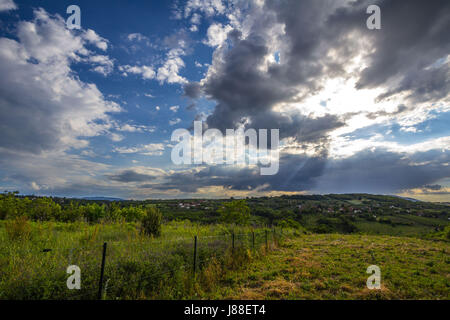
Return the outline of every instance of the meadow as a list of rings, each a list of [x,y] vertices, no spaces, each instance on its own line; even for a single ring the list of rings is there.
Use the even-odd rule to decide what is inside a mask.
[[[228,299],[256,299],[260,300],[273,299],[337,299],[342,300],[359,299],[435,299],[446,300],[450,299],[450,246],[448,242],[389,236],[326,234],[311,234],[288,239],[266,256],[250,265],[245,273],[232,271],[226,276],[220,289],[205,298]],[[369,290],[366,285],[367,278],[371,275],[365,272],[370,265],[378,265],[381,271],[381,290]]]
[[[103,243],[107,242],[102,299],[176,299],[195,298],[203,296],[208,292],[214,291],[225,274],[231,270],[239,270],[266,254],[266,229],[255,229],[248,227],[228,226],[223,224],[203,225],[186,221],[163,223],[161,236],[157,238],[141,234],[138,223],[106,223],[90,224],[82,222],[69,223],[55,222],[28,222],[25,238],[19,239],[10,237],[8,221],[1,221],[0,226],[0,299],[97,299],[103,249]],[[65,284],[69,275],[65,272],[69,265],[77,265],[81,270],[81,290],[69,290]],[[267,230],[267,243],[270,250],[281,233],[274,235],[273,230]],[[196,263],[196,272],[194,276],[194,236],[197,236]],[[283,234],[287,236],[288,229]]]
[[[366,299],[449,299],[450,273],[449,245],[450,241],[449,208],[446,204],[417,203],[387,196],[357,195],[341,195],[257,198],[242,200],[184,200],[104,201],[57,198],[21,197],[14,193],[0,194],[0,299],[36,300],[49,299],[89,300],[96,299]],[[381,290],[369,290],[366,285],[367,276],[366,270],[371,264],[381,267],[382,283]],[[81,289],[67,289],[68,266],[79,266],[81,273]],[[100,276],[104,260],[105,264],[102,281]]]

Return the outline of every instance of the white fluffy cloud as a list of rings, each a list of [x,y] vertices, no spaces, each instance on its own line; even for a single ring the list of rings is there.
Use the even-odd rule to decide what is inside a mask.
[[[175,113],[179,110],[179,106],[177,105],[173,105],[175,106],[171,106],[169,109],[173,112]]]
[[[116,125],[116,130],[124,132],[138,132],[142,133],[147,132],[153,132],[155,131],[155,127],[153,126],[135,125],[131,124],[123,124],[121,125]]]
[[[134,74],[141,75],[144,80],[152,79],[155,78],[156,73],[155,72],[151,66],[144,66],[146,65],[140,66],[135,66],[126,65],[118,67],[121,72],[122,71],[124,76],[128,76],[128,73]]]
[[[86,147],[89,143],[84,138],[105,133],[105,125],[109,120],[108,112],[117,112],[121,110],[116,103],[105,100],[103,95],[94,84],[82,82],[71,69],[71,63],[82,62],[91,59],[99,61],[107,58],[95,56],[86,48],[87,42],[98,43],[98,39],[93,36],[95,32],[89,31],[76,35],[65,27],[65,23],[60,16],[51,16],[43,9],[34,10],[34,21],[20,21],[17,26],[17,40],[6,38],[0,38],[0,110],[0,125],[2,129],[0,140],[0,149],[24,151],[36,153],[46,150],[64,150],[71,147],[78,148]]]
[[[211,25],[210,25],[207,31],[207,40],[204,41],[204,43],[212,47],[215,47],[220,46],[224,43],[227,38],[227,34],[233,29],[230,25],[227,25],[223,26],[223,25],[219,23],[215,23]]]
[[[183,49],[177,48],[179,49],[172,49],[168,52],[167,57],[162,66],[159,67],[155,73],[155,71],[152,66],[135,66],[127,65],[119,66],[119,69],[125,77],[131,74],[141,75],[142,79],[147,80],[153,79],[157,79],[161,85],[165,83],[174,84],[182,84],[187,83],[187,80],[183,77],[179,75],[180,70],[184,68],[185,64],[181,57],[184,53]]]
[[[186,3],[185,10],[185,17],[190,16],[192,12],[198,11],[203,13],[207,16],[211,16],[220,14],[224,14],[226,10],[226,5],[220,0],[190,0]]]
[[[181,119],[179,118],[174,118],[176,119],[169,120],[169,125],[172,126],[177,124],[181,122]]]
[[[162,155],[165,148],[163,144],[161,143],[154,143],[152,144],[142,145],[134,147],[118,147],[114,149],[115,152],[123,154],[132,154],[153,155]]]
[[[112,72],[114,68],[114,63],[108,56],[104,55],[94,55],[89,57],[88,61],[95,65],[92,70],[96,72],[100,73],[106,76]]]
[[[128,34],[127,39],[130,41],[149,41],[149,38],[140,33],[130,33],[132,34]]]
[[[108,45],[107,40],[101,37],[94,31],[90,29],[88,29],[84,34],[84,39],[91,43],[95,44],[98,48],[104,51],[106,51],[108,47]]]
[[[180,48],[175,48],[177,49],[172,49],[168,52],[166,61],[164,63],[159,69],[158,67],[157,75],[157,79],[161,84],[165,82],[170,83],[168,84],[178,83],[180,84],[187,83],[187,80],[183,77],[179,75],[180,69],[184,68],[185,64],[181,57],[184,53],[184,50]]]
[[[13,0],[0,0],[0,12],[2,11],[6,11],[13,10],[17,9],[17,5],[15,4]]]

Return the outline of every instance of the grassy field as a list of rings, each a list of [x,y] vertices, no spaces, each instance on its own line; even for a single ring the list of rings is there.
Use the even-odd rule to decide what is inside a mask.
[[[262,259],[251,264],[245,272],[230,272],[224,280],[219,290],[206,298],[247,299],[450,299],[450,246],[448,242],[420,240],[421,239],[385,236],[325,234],[323,235],[306,235],[285,241],[276,249]],[[381,290],[369,290],[366,286],[367,279],[370,275],[365,273],[369,265],[378,265],[381,270]]]
[[[0,198],[0,299],[98,299],[98,293],[103,244],[107,242],[102,299],[404,299],[450,299],[450,231],[447,207],[376,196],[377,201],[354,195],[333,196],[323,204],[313,196],[310,200],[273,198],[249,200],[252,210],[243,201],[215,202],[186,201],[182,203],[171,201],[145,204],[69,202],[63,199],[35,198],[19,198],[7,193]],[[366,287],[367,269],[371,264],[381,267],[382,290],[370,290]],[[81,271],[81,290],[68,290],[66,283],[68,277],[67,266],[77,265]],[[249,226],[273,225],[274,229],[254,228]],[[360,206],[356,209],[343,205],[349,201]],[[198,240],[196,250],[193,242],[196,235]],[[181,221],[178,215],[191,218]],[[194,206],[195,210],[187,209],[185,205]],[[300,205],[298,201],[309,201]],[[293,210],[282,206],[292,206]]]
[[[265,230],[255,230],[255,245],[253,248],[252,231],[249,227],[238,227],[230,228],[222,224],[208,225],[201,225],[187,221],[179,222],[172,222],[162,225],[162,236],[156,239],[141,234],[137,223],[89,224],[80,222],[74,223],[46,222],[30,222],[20,227],[23,237],[11,239],[11,221],[0,221],[0,299],[96,299],[97,295],[103,243],[107,241],[104,299],[176,299],[201,297],[215,290],[222,277],[230,270],[238,270],[265,255]],[[65,269],[70,265],[78,265],[81,270],[81,290],[68,290],[66,284],[68,276]],[[194,234],[198,236],[196,263],[197,272],[194,278],[193,271]],[[232,233],[235,234],[235,249],[232,249]],[[272,241],[273,234],[269,232],[267,240]]]

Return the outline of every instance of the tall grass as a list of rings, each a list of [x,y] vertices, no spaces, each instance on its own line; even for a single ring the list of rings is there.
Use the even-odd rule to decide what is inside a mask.
[[[0,221],[0,299],[95,299],[97,294],[103,242],[107,242],[104,299],[176,299],[201,297],[204,293],[214,289],[217,284],[227,271],[243,268],[251,261],[264,254],[265,240],[264,232],[257,230],[254,249],[251,235],[252,229],[248,227],[232,227],[224,225],[200,225],[186,221],[163,224],[160,237],[154,238],[141,232],[141,225],[137,223],[124,223],[90,225],[82,222],[66,223],[56,222]],[[81,290],[69,290],[65,284],[69,275],[65,272],[69,265],[78,265],[81,270]],[[193,235],[198,235],[197,262],[197,274],[193,275]],[[235,249],[231,248],[231,235],[234,231],[235,235]]]

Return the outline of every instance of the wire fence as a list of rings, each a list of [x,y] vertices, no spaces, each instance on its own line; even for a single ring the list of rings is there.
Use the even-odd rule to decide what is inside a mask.
[[[74,300],[93,299],[136,298],[135,294],[142,291],[159,290],[162,282],[177,279],[183,277],[195,281],[200,274],[211,262],[222,263],[225,258],[234,261],[243,253],[255,254],[273,249],[283,239],[293,235],[292,230],[272,229],[262,229],[251,232],[221,235],[197,236],[190,238],[181,238],[122,244],[112,241],[99,244],[61,248],[45,248],[32,254],[40,254],[42,258],[39,265],[41,278],[56,278],[58,285],[38,294],[41,299],[65,299]],[[81,289],[69,289],[67,283],[71,275],[66,269],[73,264],[81,269]],[[31,285],[37,279],[30,277],[26,280]]]

